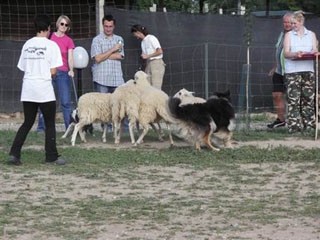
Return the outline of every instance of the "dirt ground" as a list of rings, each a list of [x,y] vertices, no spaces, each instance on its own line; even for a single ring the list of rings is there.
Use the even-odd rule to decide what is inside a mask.
[[[205,203],[197,210],[203,213],[196,217],[189,217],[192,210],[186,208],[181,213],[172,207],[172,214],[169,222],[162,225],[155,225],[141,221],[127,223],[111,222],[92,230],[99,233],[95,239],[148,239],[152,240],[163,239],[173,239],[177,240],[190,239],[223,240],[247,239],[254,240],[320,240],[320,218],[283,216],[275,223],[260,224],[237,218],[223,219],[223,214],[215,216],[208,204],[215,201],[215,197],[229,195],[235,189],[242,188],[238,195],[228,200],[232,204],[237,204],[244,199],[262,199],[282,195],[285,199],[290,197],[290,189],[296,180],[291,177],[299,172],[299,179],[297,187],[297,193],[302,195],[310,191],[316,191],[311,187],[315,185],[319,188],[320,180],[319,173],[310,170],[300,174],[301,164],[297,163],[265,163],[263,164],[244,164],[240,166],[245,171],[253,175],[256,182],[248,185],[243,185],[236,183],[230,183],[229,179],[224,179],[223,173],[212,170],[203,170],[197,171],[182,167],[142,167],[133,171],[136,176],[143,176],[133,180],[129,180],[123,177],[116,177],[117,173],[110,173],[111,178],[118,178],[117,184],[109,184],[103,180],[73,177],[69,175],[63,176],[48,175],[48,172],[38,172],[26,187],[24,177],[17,173],[10,173],[10,182],[3,182],[1,188],[2,193],[0,199],[14,199],[18,188],[21,195],[25,190],[31,199],[41,199],[53,194],[56,198],[73,200],[78,199],[84,199],[96,196],[106,200],[115,199],[120,196],[139,196],[143,198],[155,196],[162,200],[163,204],[173,201],[177,197]],[[244,142],[233,142],[233,147],[237,148],[250,145],[266,149],[282,146],[305,149],[320,147],[320,140],[305,140],[294,138],[288,138],[284,140],[276,140]],[[21,118],[1,115],[0,120],[0,129],[6,129],[17,130],[21,123]],[[44,239],[51,240],[60,238],[49,236],[43,237],[40,232],[31,232],[27,234],[20,235],[17,239]],[[144,144],[144,148],[157,149],[170,147],[168,142],[149,142]],[[217,176],[220,181],[216,183],[227,187],[222,189],[214,186],[205,190],[201,190],[213,176]],[[82,144],[82,147],[90,148],[94,147],[109,148],[115,148],[113,143],[95,143]],[[6,239],[6,232],[13,231],[15,227],[5,226],[2,236]],[[79,220],[76,227],[82,229],[88,227]],[[133,146],[129,143],[122,143],[119,148],[129,148]],[[264,176],[268,176],[268,183],[261,188],[260,182],[265,181]],[[63,125],[58,122],[57,127],[57,132],[63,132]],[[180,141],[176,144],[182,146],[189,146],[186,142]],[[154,172],[158,173],[156,180],[150,177]],[[222,205],[220,212],[230,211]],[[34,201],[33,206],[41,205],[42,203]],[[284,209],[286,202],[279,199]],[[72,191],[65,191],[68,187],[72,185]],[[174,230],[174,238],[166,237],[170,235]],[[173,226],[181,226],[181,229],[174,229]],[[257,168],[261,169],[260,173],[254,172]],[[278,207],[270,204],[270,209]],[[33,222],[27,223],[27,229]],[[132,186],[141,186],[138,188],[132,188]],[[275,168],[279,170],[274,174]],[[35,191],[40,188],[43,191]],[[32,146],[41,148],[43,146]]]
[[[33,209],[40,207],[44,204],[40,199],[61,199],[67,200],[68,204],[63,201],[58,203],[62,207],[56,209],[52,216],[47,216],[42,220],[32,215],[32,211],[28,212],[29,221],[23,222],[23,215],[15,217],[15,224],[5,225],[2,239],[9,240],[7,233],[12,232],[18,233],[15,239],[31,240],[35,239],[60,240],[59,233],[51,236],[42,232],[37,228],[33,228],[33,224],[39,225],[38,221],[58,221],[67,228],[85,231],[95,237],[85,239],[98,240],[132,239],[155,240],[184,240],[188,239],[223,240],[320,240],[320,219],[315,217],[285,215],[288,207],[292,186],[298,188],[296,192],[300,208],[304,197],[309,192],[316,191],[311,187],[320,183],[319,173],[311,170],[301,173],[301,169],[305,167],[305,164],[288,163],[283,164],[271,163],[267,164],[245,164],[241,165],[242,170],[248,174],[248,179],[255,179],[247,184],[233,181],[224,173],[214,169],[196,170],[181,166],[169,167],[145,166],[123,172],[108,172],[108,179],[117,179],[115,183],[102,179],[91,179],[79,176],[65,175],[55,175],[45,171],[39,171],[31,176],[17,172],[11,172],[9,178],[1,179],[1,192],[0,200],[16,199],[18,191],[23,200],[16,208],[23,204]],[[71,216],[65,216],[64,211],[69,211],[70,203],[78,201],[85,201],[96,198],[107,202],[122,198],[145,199],[156,198],[165,208],[165,212],[170,213],[168,221],[160,223],[147,217],[147,221],[142,217],[138,221],[126,219],[125,213],[114,218],[124,220],[120,221],[111,217],[106,223],[92,224],[81,218],[79,211]],[[262,207],[268,216],[275,214],[276,221],[269,223],[250,221],[250,217],[241,215],[247,213],[245,208],[239,212],[232,213],[233,209],[238,212],[243,202],[245,206],[250,206],[246,201],[263,202],[267,205]],[[186,203],[194,203],[186,206],[174,205],[177,199]],[[212,176],[220,180],[212,182]],[[300,179],[292,178],[298,174]],[[250,214],[254,214],[254,210],[250,209]]]

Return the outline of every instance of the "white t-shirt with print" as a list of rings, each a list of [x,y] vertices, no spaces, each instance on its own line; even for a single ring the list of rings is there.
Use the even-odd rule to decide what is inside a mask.
[[[159,40],[153,35],[149,34],[142,40],[141,45],[142,53],[150,55],[149,54],[155,53],[156,49],[161,48],[161,46]],[[157,59],[161,59],[163,58],[163,54],[161,54],[155,57],[150,58],[150,60]]]
[[[56,100],[53,86],[52,81],[50,69],[58,67],[63,64],[61,54],[58,45],[54,42],[44,37],[33,37],[26,42],[23,47],[21,53],[19,61],[17,67],[22,71],[24,71],[23,81],[21,95],[21,101],[36,102],[42,103],[43,102],[55,101]]]

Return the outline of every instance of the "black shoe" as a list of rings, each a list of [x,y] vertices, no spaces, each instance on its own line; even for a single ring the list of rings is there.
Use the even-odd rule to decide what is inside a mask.
[[[267,125],[268,128],[272,128],[285,127],[286,123],[285,121],[281,121],[278,117],[274,122]]]
[[[46,163],[51,164],[61,165],[65,165],[66,163],[66,161],[62,158],[60,157],[54,161],[46,161]]]
[[[10,156],[8,162],[8,164],[12,165],[16,165],[17,166],[22,165],[22,163],[20,159],[14,156]]]

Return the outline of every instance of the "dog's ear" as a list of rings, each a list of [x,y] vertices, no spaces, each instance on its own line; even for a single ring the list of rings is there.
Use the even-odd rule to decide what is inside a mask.
[[[216,92],[213,94],[220,98],[225,98],[230,99],[230,90],[228,90],[224,92]]]
[[[228,99],[230,99],[231,94],[229,88],[228,90],[224,92],[225,97]]]

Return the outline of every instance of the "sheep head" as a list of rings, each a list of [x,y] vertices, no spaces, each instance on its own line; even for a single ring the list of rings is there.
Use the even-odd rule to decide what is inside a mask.
[[[125,84],[126,85],[133,85],[134,84],[134,80],[132,79],[128,80]]]
[[[148,74],[146,74],[146,73],[142,71],[137,71],[139,72],[136,72],[134,76],[134,80],[135,84],[142,86],[151,86],[149,81],[148,78]]]
[[[182,89],[176,93],[173,97],[176,98],[182,99],[186,97],[194,97],[194,92],[191,92],[187,90],[184,88]]]

